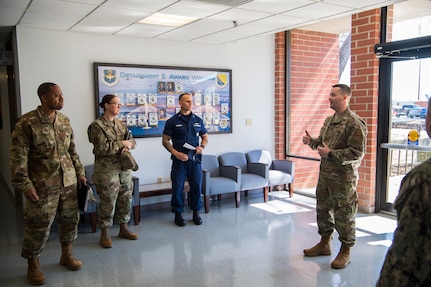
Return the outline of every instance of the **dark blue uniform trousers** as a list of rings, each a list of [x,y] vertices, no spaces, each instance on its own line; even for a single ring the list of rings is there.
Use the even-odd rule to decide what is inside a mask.
[[[201,165],[200,162],[189,160],[185,162],[179,160],[173,157],[172,162],[171,176],[172,186],[172,195],[171,204],[173,213],[183,212],[184,208],[184,198],[183,194],[184,186],[185,181],[188,179],[190,190],[189,194],[190,198],[190,209],[196,211],[200,210],[202,205],[201,197],[202,175]]]

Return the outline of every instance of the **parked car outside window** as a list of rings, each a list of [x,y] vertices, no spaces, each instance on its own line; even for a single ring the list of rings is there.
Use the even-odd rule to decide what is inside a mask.
[[[420,108],[416,108],[409,110],[408,116],[411,118],[417,117],[421,118],[425,118],[427,112],[427,108],[421,107]]]

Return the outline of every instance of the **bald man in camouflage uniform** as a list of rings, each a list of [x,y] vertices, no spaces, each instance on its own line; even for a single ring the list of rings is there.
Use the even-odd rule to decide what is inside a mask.
[[[332,87],[329,98],[330,106],[336,113],[326,119],[318,138],[312,138],[307,131],[302,143],[309,145],[313,149],[317,149],[321,159],[319,178],[316,191],[317,203],[316,207],[318,231],[322,238],[320,242],[312,248],[303,250],[306,256],[331,255],[330,242],[334,227],[339,234],[339,239],[342,243],[339,253],[331,264],[331,268],[340,269],[346,267],[350,262],[350,249],[354,244],[356,239],[355,232],[355,218],[358,207],[358,197],[356,189],[358,178],[358,168],[365,153],[366,138],[367,130],[365,122],[348,108],[348,103],[351,96],[351,90],[349,86],[342,84],[337,84]]]
[[[430,158],[413,169],[404,177],[401,184],[399,193],[394,203],[394,207],[397,212],[397,216],[398,226],[394,234],[393,242],[388,251],[376,287],[388,287],[397,286],[401,287],[414,286],[431,286],[431,158]],[[428,136],[431,138],[431,97],[428,101],[428,106],[425,124]]]
[[[114,95],[105,95],[99,105],[104,111],[103,115],[91,123],[87,130],[89,140],[93,145],[93,153],[95,157],[93,180],[96,186],[96,190],[100,198],[100,202],[98,208],[98,225],[101,229],[100,245],[104,248],[112,248],[112,240],[109,233],[109,229],[113,224],[114,215],[116,220],[120,225],[119,237],[134,240],[138,239],[138,235],[130,231],[127,225],[130,220],[133,188],[132,174],[132,170],[123,168],[120,161],[120,156],[122,152],[129,151],[135,147],[136,143],[132,136],[126,140],[128,130],[124,123],[117,117],[122,106],[119,98]]]
[[[72,129],[69,119],[57,110],[64,108],[63,95],[60,87],[53,83],[42,83],[38,89],[38,95],[42,104],[37,109],[24,115],[18,120],[12,133],[10,160],[12,183],[16,190],[23,193],[26,199],[24,211],[25,230],[21,256],[28,259],[27,279],[31,285],[41,285],[45,283],[45,278],[40,267],[39,258],[48,240],[52,224],[58,212],[58,233],[62,248],[60,264],[66,266],[71,270],[79,270],[83,264],[72,255],[72,243],[77,237],[77,229],[79,218],[77,199],[77,178],[80,184],[85,184],[86,180],[84,170],[76,150]]]

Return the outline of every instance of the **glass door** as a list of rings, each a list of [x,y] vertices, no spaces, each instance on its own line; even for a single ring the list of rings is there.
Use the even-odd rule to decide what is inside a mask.
[[[392,63],[391,100],[391,108],[388,143],[389,154],[388,159],[388,173],[386,202],[392,204],[398,194],[398,192],[402,178],[415,166],[424,161],[427,155],[426,151],[419,148],[429,146],[429,140],[425,128],[425,118],[427,107],[427,101],[431,94],[431,82],[426,79],[431,77],[431,58],[424,59],[409,59]]]
[[[425,129],[425,119],[428,98],[431,97],[431,53],[431,49],[410,49],[403,53],[399,53],[395,56],[391,55],[380,58],[379,115],[377,160],[376,191],[376,211],[382,210],[393,211],[392,205],[398,194],[401,181],[406,174],[413,168],[431,156],[431,144]],[[396,44],[393,49],[396,50]]]

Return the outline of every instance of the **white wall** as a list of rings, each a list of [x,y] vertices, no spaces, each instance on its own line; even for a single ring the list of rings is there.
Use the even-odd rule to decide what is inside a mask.
[[[209,145],[204,152],[216,155],[228,151],[246,151],[257,148],[262,148],[274,151],[274,36],[255,38],[241,43],[225,45],[213,45],[122,37],[118,36],[52,31],[17,26],[17,32],[22,110],[23,114],[33,109],[40,103],[36,91],[39,84],[46,81],[55,82],[61,87],[65,98],[65,106],[62,111],[71,120],[81,161],[84,165],[93,163],[92,147],[87,138],[87,127],[95,118],[95,100],[93,62],[181,66],[232,69],[233,81],[232,86],[233,95],[232,112],[233,134],[209,135]],[[154,183],[159,176],[168,181],[170,166],[170,156],[161,144],[161,138],[137,138],[137,148],[134,153],[140,167],[135,175],[139,177],[141,183]],[[252,125],[245,126],[246,119],[251,119]]]

